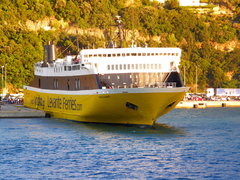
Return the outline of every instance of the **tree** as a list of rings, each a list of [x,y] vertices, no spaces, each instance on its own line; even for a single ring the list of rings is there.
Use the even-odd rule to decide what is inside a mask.
[[[173,9],[178,9],[179,7],[179,1],[177,0],[168,0],[166,1],[165,2],[165,7],[164,5],[165,8],[170,10]]]

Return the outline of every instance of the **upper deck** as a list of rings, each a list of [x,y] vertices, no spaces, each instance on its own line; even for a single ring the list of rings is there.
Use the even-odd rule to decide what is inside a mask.
[[[109,74],[132,73],[157,73],[166,72],[179,71],[178,67],[180,62],[181,52],[180,48],[118,48],[114,49],[90,49],[82,50],[78,56],[68,56],[63,59],[59,59],[48,65],[48,67],[42,67],[43,62],[40,62],[35,65],[35,75],[42,76],[74,76],[92,74]]]

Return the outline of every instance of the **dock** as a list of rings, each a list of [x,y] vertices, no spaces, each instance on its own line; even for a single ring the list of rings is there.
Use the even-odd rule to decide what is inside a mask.
[[[0,118],[36,118],[45,117],[45,112],[40,110],[36,110],[24,107],[23,105],[9,104],[3,104],[1,105],[0,106]]]
[[[203,108],[220,107],[240,107],[240,101],[182,101],[175,107],[178,108]]]

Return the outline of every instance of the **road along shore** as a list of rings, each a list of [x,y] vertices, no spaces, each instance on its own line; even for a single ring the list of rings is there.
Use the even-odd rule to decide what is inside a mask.
[[[176,107],[177,108],[203,108],[220,107],[240,107],[240,101],[181,101],[181,103],[180,101]]]
[[[9,104],[2,104],[4,105],[0,105],[0,118],[34,118],[45,117],[45,112],[38,110],[36,110],[24,107],[23,105]]]

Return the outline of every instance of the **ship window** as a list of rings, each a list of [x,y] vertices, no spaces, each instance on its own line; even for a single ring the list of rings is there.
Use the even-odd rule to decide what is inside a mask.
[[[142,56],[146,56],[146,53],[143,53]]]
[[[84,58],[88,58],[88,55],[84,55]]]
[[[111,65],[112,69],[113,71],[114,69],[114,65]]]
[[[106,57],[106,54],[103,54],[103,57]]]
[[[41,86],[41,79],[39,77],[38,83],[40,89]]]
[[[98,55],[96,54],[94,54],[94,57],[98,57]]]
[[[161,64],[158,64],[158,68],[161,69]]]
[[[68,78],[67,83],[67,89],[70,90],[70,80]]]
[[[125,53],[122,53],[122,56],[125,56]]]
[[[138,69],[138,64],[136,64],[136,69]]]
[[[74,65],[76,66],[72,66],[72,70],[79,70],[80,68],[80,66],[78,65]]]
[[[111,57],[111,54],[106,55],[109,57]]]
[[[122,63],[120,66],[120,70],[122,70]]]
[[[141,56],[141,53],[138,53],[138,56]]]
[[[154,65],[152,63],[151,65],[151,69],[154,69]]]
[[[151,53],[151,56],[154,56],[154,53]]]
[[[119,57],[122,55],[119,53],[116,55]]]
[[[112,54],[113,57],[116,57],[116,54]]]
[[[92,57],[92,54],[89,54],[89,57]]]
[[[139,69],[142,69],[142,64],[139,64]]]
[[[168,56],[172,55],[170,54],[172,53],[168,53]]]
[[[98,54],[98,57],[102,57],[102,54]]]
[[[114,90],[115,84],[115,83],[112,83],[112,87]]]
[[[57,89],[58,87],[58,80],[56,79],[54,79],[54,88]]]
[[[164,53],[160,53],[160,56],[164,55],[162,54]]]
[[[150,67],[149,63],[148,65],[147,63],[147,69],[151,68]]]
[[[110,70],[110,65],[107,65],[107,69]]]
[[[146,64],[143,64],[143,69],[146,69]]]
[[[118,70],[118,65],[116,65],[116,70]]]
[[[176,53],[176,56],[178,56],[178,53]]]
[[[130,64],[128,64],[128,69],[130,69]]]
[[[124,64],[124,70],[126,70],[126,64]]]
[[[76,89],[80,89],[80,79],[76,79],[75,81],[76,87]]]
[[[131,53],[131,56],[137,56],[137,54],[135,53]]]
[[[147,53],[147,56],[150,56],[150,53]]]
[[[156,53],[155,52],[155,56],[158,56],[160,54]]]
[[[131,68],[134,69],[134,64],[133,65],[132,63]]]
[[[155,69],[159,68],[158,67],[157,63],[156,65],[155,63]]]
[[[127,53],[126,56],[130,56],[130,53]]]

